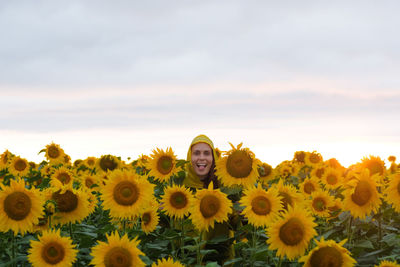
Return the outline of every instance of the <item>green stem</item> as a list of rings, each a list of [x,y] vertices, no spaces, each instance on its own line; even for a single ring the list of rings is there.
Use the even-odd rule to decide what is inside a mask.
[[[15,236],[13,231],[9,231],[11,232],[12,246],[12,262],[13,262],[12,266],[15,267],[16,265],[16,261],[15,263],[16,257],[16,251]]]
[[[126,232],[126,218],[124,218],[122,224],[123,222],[123,231],[122,235],[124,235]]]
[[[352,227],[353,217],[351,216],[349,220],[348,231],[348,244],[350,245],[352,241],[352,233],[353,235],[352,231]]]
[[[281,257],[279,257],[278,267],[281,267],[282,266],[282,262],[283,262]]]
[[[257,227],[253,226],[252,229],[252,245],[251,254],[250,258],[251,264],[252,267],[254,266],[254,257],[255,253],[254,253],[257,246],[257,240],[258,242],[257,237],[258,237],[257,234]]]
[[[381,249],[382,231],[382,218],[381,213],[378,218],[378,245],[379,249]]]
[[[184,244],[185,240],[184,242],[185,234],[184,223],[184,219],[182,218],[180,219],[181,229],[181,245],[180,243],[181,248],[182,258],[184,259],[184,263],[186,259],[185,257]]]
[[[172,254],[176,254],[175,255],[178,253],[174,250],[176,250],[175,245],[175,240],[171,240]],[[174,221],[173,217],[170,217],[169,220],[170,225],[170,229],[175,229],[174,225]]]
[[[198,239],[196,239],[197,251],[197,265],[201,265],[202,260],[202,256],[200,252],[201,248],[202,238],[203,234],[203,230],[202,232],[201,230],[200,235]]]
[[[71,240],[73,240],[73,235],[72,222],[69,222],[69,232]]]
[[[51,225],[52,223],[51,219],[51,215],[49,215],[48,218],[49,229],[51,229]]]

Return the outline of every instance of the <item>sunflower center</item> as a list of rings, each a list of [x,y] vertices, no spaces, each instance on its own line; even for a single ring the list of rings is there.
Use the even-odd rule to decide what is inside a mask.
[[[270,165],[264,164],[259,168],[259,173],[261,177],[268,177],[272,172],[272,167]]]
[[[185,207],[187,204],[187,199],[184,193],[180,192],[175,192],[171,195],[170,199],[170,203],[173,207],[177,209],[181,209]]]
[[[95,183],[91,180],[93,179],[87,178],[86,177],[85,182],[86,187],[91,188],[91,186]]]
[[[45,262],[49,264],[54,265],[60,262],[64,259],[65,253],[64,247],[60,244],[56,242],[53,241],[48,243],[42,248],[42,252],[41,254],[42,258]]]
[[[48,156],[51,158],[58,158],[60,156],[60,152],[58,148],[56,146],[52,145],[50,147],[49,145],[47,152],[48,152]]]
[[[71,176],[67,173],[65,172],[61,172],[61,174],[60,172],[58,176],[57,174],[57,179],[64,184],[68,184],[71,180]]]
[[[327,174],[327,183],[331,185],[335,185],[336,184],[338,180],[337,176],[333,174],[329,174],[328,176]]]
[[[351,196],[353,202],[360,206],[362,206],[369,202],[372,196],[371,188],[370,184],[366,181],[359,181],[358,185],[356,187],[354,192]]]
[[[150,213],[144,213],[142,216],[142,220],[144,224],[144,225],[148,225],[151,220],[151,216]]]
[[[305,161],[305,156],[306,156],[305,152],[301,151],[299,153],[298,151],[295,155],[295,159],[299,162],[304,163]]]
[[[318,168],[315,173],[316,176],[321,179],[323,175],[325,170],[323,169],[325,168]]]
[[[263,196],[256,196],[251,202],[252,210],[255,214],[260,215],[266,215],[270,213],[271,211],[271,204],[268,198]]]
[[[315,153],[311,153],[310,155],[310,159],[309,157],[311,163],[316,164],[320,162],[321,160],[321,159],[320,155],[319,155]]]
[[[370,161],[368,165],[367,166],[368,170],[369,168],[370,174],[371,176],[378,173],[381,175],[383,174],[384,170],[381,163],[377,161]]]
[[[133,183],[129,181],[122,181],[115,186],[113,193],[114,200],[120,205],[127,206],[133,205],[138,199],[139,197],[139,191],[136,185]]]
[[[300,243],[303,239],[304,235],[304,230],[305,232],[304,226],[300,219],[296,218],[291,218],[284,224],[280,227],[279,236],[280,240],[285,244],[289,246],[295,246]]]
[[[77,208],[78,204],[78,198],[74,193],[69,190],[62,194],[60,194],[60,190],[54,193],[53,192],[52,198],[56,201],[59,211],[64,212],[69,212],[73,211]]]
[[[312,203],[313,207],[316,211],[321,212],[325,210],[326,208],[326,204],[324,199],[319,197],[318,197],[314,199]]]
[[[22,220],[26,217],[27,217],[31,210],[32,203],[30,197],[26,194],[22,192],[13,192],[6,197],[4,201],[4,210],[7,215],[12,219],[18,221]]]
[[[128,267],[133,266],[133,262],[131,253],[126,249],[122,247],[114,247],[108,251],[104,258],[104,263],[106,267]]]
[[[293,206],[293,200],[292,198],[288,193],[284,192],[279,192],[278,196],[282,197],[283,207],[286,211],[288,209],[288,205]]]
[[[304,185],[304,192],[308,194],[311,194],[314,190],[315,192],[315,188],[314,185],[310,182],[306,182]]]
[[[400,181],[397,185],[397,189],[399,196],[400,194]]]
[[[91,166],[95,165],[95,161],[91,159],[90,158],[87,162],[87,165]]]
[[[313,267],[338,267],[343,266],[343,258],[341,252],[336,249],[337,248],[331,247],[323,247],[313,252],[310,258],[310,266]]]
[[[40,226],[45,226],[46,225],[48,221],[47,217],[41,217],[41,219],[40,217],[37,225]]]
[[[157,170],[164,175],[169,174],[173,167],[173,162],[171,157],[167,156],[161,156],[157,162]]]
[[[245,151],[241,150],[236,150],[230,155],[229,155],[226,163],[226,167],[227,171],[232,177],[237,178],[244,178],[248,176],[251,173],[252,169],[252,159],[249,154]]]
[[[211,195],[207,195],[201,199],[200,207],[200,211],[205,219],[210,218],[215,215],[219,211],[220,207],[220,203],[219,199],[215,196]]]
[[[101,169],[106,172],[109,170],[111,170],[111,171],[117,168],[118,165],[116,161],[110,156],[109,155],[101,157],[100,162],[99,164]]]
[[[26,169],[27,165],[25,161],[21,159],[19,160],[17,160],[14,165],[14,168],[18,171],[24,171]]]

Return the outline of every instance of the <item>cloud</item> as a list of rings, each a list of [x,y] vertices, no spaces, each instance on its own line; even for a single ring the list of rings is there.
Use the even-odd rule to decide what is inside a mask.
[[[80,86],[141,86],[145,84],[184,85],[202,82],[210,83],[221,81],[254,82],[296,80],[306,77],[354,82],[363,87],[397,88],[399,84],[398,74],[400,53],[397,49],[400,39],[396,33],[400,20],[395,11],[400,5],[395,1],[388,1],[381,5],[370,2],[354,1],[351,5],[345,2],[323,3],[308,1],[286,3],[226,1],[203,1],[199,3],[175,1],[155,1],[143,3],[124,1],[71,1],[60,3],[41,1],[34,4],[28,1],[4,2],[0,9],[0,23],[4,41],[0,45],[1,86],[75,87]]]

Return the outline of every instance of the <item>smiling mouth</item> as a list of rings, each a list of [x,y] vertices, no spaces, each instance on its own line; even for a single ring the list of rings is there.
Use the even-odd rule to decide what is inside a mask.
[[[206,169],[207,164],[203,163],[199,163],[195,165],[197,166],[197,168],[201,171]]]

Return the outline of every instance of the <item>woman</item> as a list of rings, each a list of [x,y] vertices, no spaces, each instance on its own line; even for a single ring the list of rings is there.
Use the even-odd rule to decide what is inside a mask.
[[[194,138],[190,145],[187,155],[188,164],[186,170],[186,176],[183,182],[185,186],[195,189],[207,188],[212,181],[214,190],[215,189],[219,188],[220,184],[215,174],[215,161],[218,157],[212,141],[206,135],[199,135]],[[205,261],[217,261],[221,266],[224,261],[233,257],[233,248],[231,240],[217,244],[207,244],[205,249],[214,249],[219,253],[209,254],[205,256]],[[233,237],[233,232],[229,229],[229,225],[226,223],[216,223],[213,229],[209,230],[209,232],[205,233],[205,240],[210,240],[219,236],[224,236],[227,238]]]
[[[213,143],[207,136],[203,135],[199,135],[194,138],[190,145],[187,155],[187,160],[189,163],[186,170],[186,176],[183,182],[185,186],[198,189],[203,188],[208,188],[209,183],[213,181],[214,189],[219,188],[219,182],[215,174],[215,160],[217,159],[217,155],[215,151]]]

